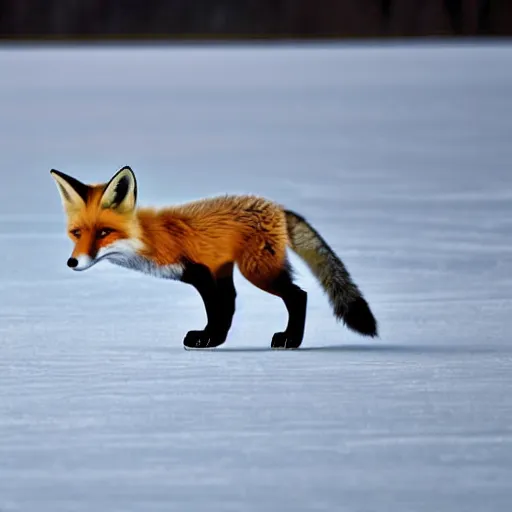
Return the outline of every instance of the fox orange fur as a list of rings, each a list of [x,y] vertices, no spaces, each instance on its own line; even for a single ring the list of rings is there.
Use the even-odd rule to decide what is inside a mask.
[[[343,264],[321,236],[300,216],[265,198],[247,195],[217,197],[161,209],[137,208],[137,181],[131,168],[123,167],[106,184],[88,185],[54,169],[51,173],[57,184],[67,217],[68,233],[75,245],[67,266],[77,271],[86,270],[102,260],[164,278],[179,280],[195,287],[204,301],[208,325],[202,330],[188,332],[184,340],[185,348],[211,348],[221,345],[226,339],[234,315],[236,292],[233,281],[233,268],[236,263],[244,277],[260,289],[282,298],[289,314],[286,330],[273,335],[272,348],[298,348],[303,341],[306,313],[307,293],[294,284],[287,258],[287,248],[294,250],[307,264],[326,291],[336,317],[343,320],[347,326],[364,335],[377,336],[377,324],[371,310]]]

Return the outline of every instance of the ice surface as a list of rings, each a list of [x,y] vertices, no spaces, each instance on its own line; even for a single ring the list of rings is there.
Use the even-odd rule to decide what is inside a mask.
[[[416,45],[306,47],[30,48],[4,47],[0,52],[0,508],[1,512],[295,511],[463,512],[508,510],[512,497],[512,347],[511,343],[512,265],[512,46],[491,44],[450,46]],[[303,351],[269,352],[271,334],[286,324],[281,302],[249,286],[237,273],[238,311],[226,348],[215,352],[184,352],[181,340],[188,329],[203,327],[204,315],[199,296],[185,285],[157,280],[105,264],[78,275],[64,266],[70,251],[57,191],[48,171],[54,167],[86,181],[103,181],[126,163],[137,172],[141,204],[166,204],[230,191],[264,194],[305,215],[339,253],[368,299],[380,323],[381,340],[367,341],[335,323],[319,286],[295,257],[300,283],[309,290],[309,315]]]

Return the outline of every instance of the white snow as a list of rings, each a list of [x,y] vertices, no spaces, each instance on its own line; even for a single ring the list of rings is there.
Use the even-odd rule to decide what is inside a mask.
[[[506,511],[512,499],[512,347],[511,343],[512,279],[512,45],[484,44],[451,45],[195,47],[3,47],[0,51],[0,506],[2,512],[296,511],[407,512]],[[53,167],[88,182],[107,181],[123,164],[132,166],[138,178],[140,204],[172,204],[219,193],[258,193],[277,200],[307,217],[342,257],[379,319],[381,339],[368,341],[335,323],[324,295],[303,264],[292,258],[309,296],[306,337],[301,352],[271,352],[271,335],[285,326],[286,314],[280,301],[248,285],[237,272],[237,315],[225,348],[212,352],[185,352],[181,344],[187,330],[201,328],[206,320],[199,295],[184,284],[155,279],[104,263],[79,274],[65,266],[71,252],[58,193],[49,171]]]

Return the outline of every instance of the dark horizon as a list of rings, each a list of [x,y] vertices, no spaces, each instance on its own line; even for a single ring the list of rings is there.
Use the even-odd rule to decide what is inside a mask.
[[[192,3],[187,0],[155,0],[150,3],[143,0],[89,0],[85,4],[66,0],[0,0],[0,40],[167,40],[220,40],[341,39],[439,37],[512,36],[512,5],[505,0],[197,0]]]

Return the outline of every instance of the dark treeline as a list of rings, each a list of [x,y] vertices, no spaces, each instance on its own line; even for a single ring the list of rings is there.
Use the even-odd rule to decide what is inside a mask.
[[[0,0],[0,38],[85,38],[150,37],[231,38],[272,38],[367,37],[508,35],[512,35],[512,0]]]

